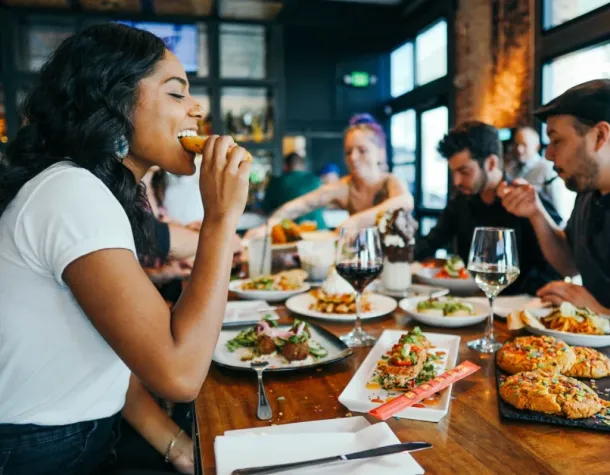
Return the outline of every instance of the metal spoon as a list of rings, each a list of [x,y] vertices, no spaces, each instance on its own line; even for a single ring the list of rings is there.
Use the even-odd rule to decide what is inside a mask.
[[[262,362],[251,362],[251,368],[256,371],[257,375],[258,383],[258,398],[257,417],[261,420],[268,420],[272,419],[272,413],[270,405],[265,392],[264,387],[262,375],[268,364],[267,360]]]

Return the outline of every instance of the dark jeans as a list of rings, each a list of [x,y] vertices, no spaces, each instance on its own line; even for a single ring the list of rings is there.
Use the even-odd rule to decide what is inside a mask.
[[[10,424],[0,424],[0,475],[84,475],[105,473],[108,466],[113,463],[113,449],[119,437],[120,414],[108,418],[60,426],[42,426],[31,424],[16,425]]]

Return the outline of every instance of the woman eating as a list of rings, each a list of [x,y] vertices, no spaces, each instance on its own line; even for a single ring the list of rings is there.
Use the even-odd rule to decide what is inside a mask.
[[[179,176],[195,173],[195,154],[184,150],[178,137],[195,130],[204,112],[189,93],[188,79],[180,62],[155,35],[115,23],[90,27],[63,42],[42,69],[39,81],[24,104],[27,123],[9,146],[6,159],[0,163],[0,399],[0,474],[96,474],[105,470],[116,439],[121,414],[173,466],[187,473],[193,470],[192,442],[155,404],[148,391],[173,402],[191,401],[197,396],[208,371],[224,315],[232,258],[231,240],[246,203],[250,167],[244,150],[229,137],[210,136],[203,149],[200,185],[206,218],[202,226],[191,278],[171,312],[142,268],[139,259],[155,257],[153,219],[141,179],[152,165]]]
[[[363,114],[354,117],[345,133],[344,140],[345,158],[350,174],[335,183],[329,184],[283,205],[269,217],[269,222],[272,226],[284,219],[294,219],[312,211],[334,205],[349,212],[350,217],[338,227],[369,227],[375,225],[377,214],[391,209],[404,208],[410,212],[413,208],[413,197],[396,177],[383,171],[386,167],[387,160],[386,151],[386,137],[380,125],[369,114]],[[249,230],[245,237],[247,239],[264,233],[265,226]]]

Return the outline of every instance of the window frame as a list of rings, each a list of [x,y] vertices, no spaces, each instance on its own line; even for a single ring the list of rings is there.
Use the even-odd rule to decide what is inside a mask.
[[[596,16],[606,10],[610,11],[610,3],[601,6],[557,25],[547,26],[550,22],[551,10],[548,5],[552,0],[537,0],[540,6],[539,9],[540,14],[537,16],[540,18],[539,25],[540,29],[544,32],[551,32],[558,28],[570,28],[572,25]]]
[[[413,51],[413,78],[414,88],[422,87],[446,76],[449,74],[449,25],[446,17],[441,17],[429,24],[425,27],[419,30],[412,41],[414,46]],[[430,80],[421,84],[418,83],[417,78],[418,65],[417,64],[417,50],[418,38],[442,22],[444,22],[446,27],[446,39],[447,37],[446,46],[446,71],[445,75]]]

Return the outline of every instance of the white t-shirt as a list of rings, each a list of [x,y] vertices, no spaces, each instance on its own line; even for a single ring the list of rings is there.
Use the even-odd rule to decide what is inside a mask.
[[[0,217],[0,423],[59,425],[108,417],[120,411],[124,405],[130,371],[92,325],[61,277],[64,269],[77,258],[101,249],[126,248],[136,254],[133,236],[126,213],[107,187],[93,174],[68,162],[61,162],[49,168],[25,184]]]

